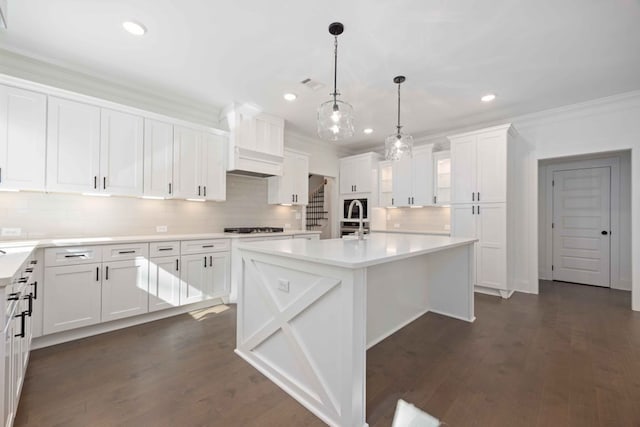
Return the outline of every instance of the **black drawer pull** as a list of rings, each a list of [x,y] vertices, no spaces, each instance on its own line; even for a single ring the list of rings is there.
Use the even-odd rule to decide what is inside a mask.
[[[207,258],[208,257],[204,256],[204,268],[208,267],[207,266]]]
[[[179,271],[179,259],[176,259],[176,271]]]
[[[212,264],[212,256],[209,256],[209,263],[210,267],[214,266]]]
[[[71,254],[69,255],[65,255],[65,258],[78,258],[85,257],[88,255],[86,254]]]
[[[105,275],[105,280],[109,280],[109,266],[104,267],[106,268]]]
[[[37,299],[38,281],[35,281],[33,284],[33,299]]]
[[[26,313],[24,310],[22,313],[15,316],[17,319],[17,317],[21,317],[21,332],[18,334],[13,335],[16,337],[24,338],[25,336],[26,323],[25,325],[26,320],[25,317]]]
[[[202,248],[212,248],[215,246],[212,244],[210,245],[202,245]]]
[[[26,268],[25,271],[27,273],[32,273],[34,269],[30,267],[28,268]]]
[[[7,299],[9,301],[15,301],[19,300],[20,296],[20,293],[18,292],[14,293],[10,293]]]
[[[174,249],[175,248],[169,247],[165,247],[163,248],[158,248],[158,251],[170,251]]]
[[[19,279],[18,282],[19,283],[25,283],[29,280],[27,278],[23,277]]]
[[[7,253],[5,251],[0,249],[0,253],[4,255]]]
[[[38,263],[38,260],[32,260],[31,259],[30,264],[35,265]]]
[[[137,252],[134,250],[129,250],[125,251],[119,251],[119,254],[131,254]]]

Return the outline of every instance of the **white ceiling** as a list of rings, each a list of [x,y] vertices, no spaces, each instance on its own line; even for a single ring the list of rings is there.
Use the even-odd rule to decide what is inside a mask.
[[[640,0],[384,0],[316,1],[254,0],[232,1],[190,0],[9,0],[9,29],[0,33],[0,47],[61,64],[70,68],[150,90],[162,90],[219,107],[234,101],[255,103],[268,112],[285,117],[289,128],[314,136],[316,107],[329,96],[332,73],[332,38],[326,29],[332,21],[343,21],[346,30],[339,40],[338,86],[344,100],[354,104],[358,133],[348,144],[380,143],[394,129],[396,110],[396,89],[391,80],[398,73],[408,76],[403,88],[403,122],[406,131],[418,135],[499,119],[624,92],[640,89]],[[123,31],[121,21],[133,19],[142,22],[149,30],[144,37],[134,37]],[[308,77],[326,83],[327,87],[315,93],[298,83]],[[499,95],[494,103],[480,103],[479,98],[490,91]],[[290,104],[281,97],[285,91],[298,93],[298,100]],[[375,128],[373,135],[362,135],[365,126]]]

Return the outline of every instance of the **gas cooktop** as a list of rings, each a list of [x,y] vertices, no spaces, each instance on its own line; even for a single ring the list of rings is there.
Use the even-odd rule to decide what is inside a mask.
[[[227,233],[245,234],[254,233],[269,233],[282,232],[285,230],[280,227],[235,227],[231,228],[224,228],[224,232]]]

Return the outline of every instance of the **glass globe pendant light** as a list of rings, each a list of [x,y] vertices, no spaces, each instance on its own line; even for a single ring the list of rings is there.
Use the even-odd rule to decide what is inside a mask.
[[[355,132],[353,120],[353,107],[349,104],[336,98],[340,95],[337,90],[337,61],[338,35],[343,34],[344,28],[342,23],[335,22],[329,25],[329,33],[334,36],[334,89],[330,100],[321,104],[318,110],[317,125],[318,135],[324,139],[335,141],[351,137]]]
[[[393,134],[387,137],[385,141],[385,156],[386,160],[391,160],[395,161],[399,160],[404,156],[412,157],[413,142],[413,138],[411,135],[401,132],[400,115],[400,85],[407,79],[403,76],[396,76],[393,80],[398,86],[398,118],[397,131]]]

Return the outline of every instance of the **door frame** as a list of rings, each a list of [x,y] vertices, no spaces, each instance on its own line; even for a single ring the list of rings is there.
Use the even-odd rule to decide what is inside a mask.
[[[548,278],[552,278],[553,274],[551,268],[553,261],[553,230],[551,226],[553,219],[553,186],[552,184],[554,172],[560,171],[595,168],[600,167],[611,167],[610,219],[611,221],[610,250],[610,289],[628,289],[620,282],[620,243],[619,239],[620,225],[619,227],[620,219],[619,215],[620,209],[620,161],[619,157],[607,157],[607,158],[569,162],[548,165],[546,169],[545,195],[546,199],[546,210],[545,214],[546,220],[546,225],[545,268],[544,275]]]

